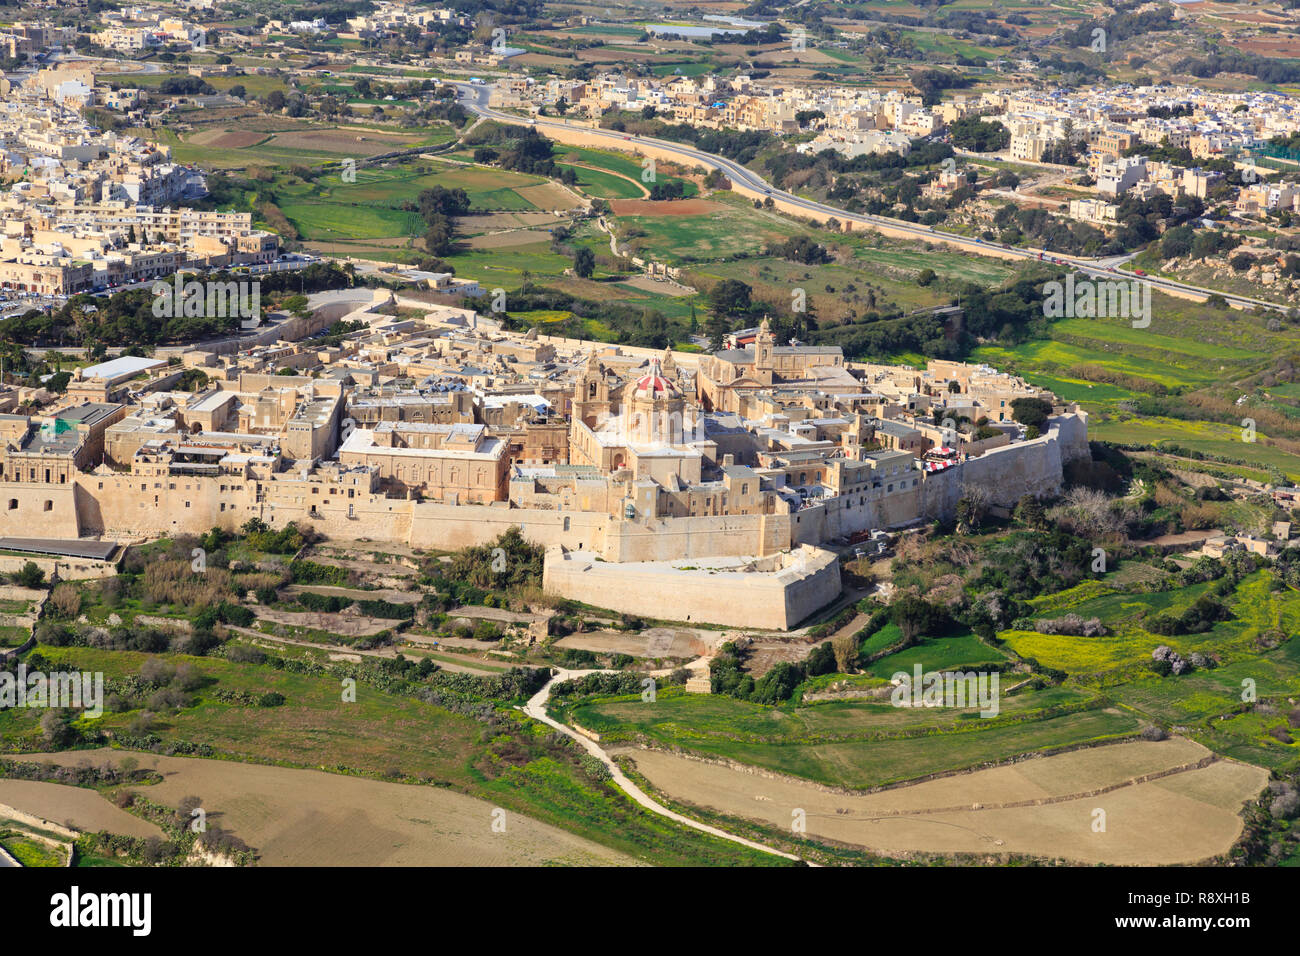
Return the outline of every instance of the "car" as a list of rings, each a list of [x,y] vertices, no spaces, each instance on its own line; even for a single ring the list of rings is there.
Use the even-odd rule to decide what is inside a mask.
[[[1145,277],[1147,274],[1146,272],[1140,269],[1134,269],[1134,274],[1141,277]]]

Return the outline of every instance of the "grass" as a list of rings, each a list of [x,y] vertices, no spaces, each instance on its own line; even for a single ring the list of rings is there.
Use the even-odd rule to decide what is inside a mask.
[[[824,703],[802,708],[762,706],[726,697],[661,693],[654,705],[642,703],[639,698],[598,699],[577,704],[569,714],[574,722],[600,734],[606,743],[644,737],[658,745],[739,762],[833,786],[869,787],[1008,758],[1016,754],[1053,749],[1130,734],[1138,728],[1136,718],[1110,708],[1098,708],[1089,694],[1064,687],[1005,697],[999,718],[981,719],[971,710],[964,716],[942,709],[895,708],[887,701],[860,700]]]
[[[24,867],[61,867],[64,860],[55,849],[44,842],[31,837],[14,830],[0,830],[0,845]]]
[[[640,808],[609,784],[595,781],[569,761],[548,754],[543,741],[552,731],[507,709],[500,712],[506,723],[489,734],[483,722],[410,698],[387,693],[361,682],[354,703],[343,703],[338,678],[291,673],[261,665],[166,654],[168,661],[192,663],[205,678],[192,705],[158,717],[152,731],[167,743],[207,744],[219,758],[365,775],[415,779],[478,796],[650,862],[666,865],[775,865],[784,861],[722,840],[698,834]],[[107,682],[133,677],[151,654],[42,646],[38,650],[61,669],[103,671]],[[42,749],[36,713],[12,710],[0,713],[0,738],[9,750]],[[279,707],[250,707],[226,703],[214,697],[217,689],[258,695],[275,690],[286,697]],[[135,714],[110,713],[92,723],[100,730],[126,730]]]
[[[571,169],[577,174],[577,187],[590,196],[602,199],[633,199],[642,198],[644,194],[637,184],[619,176],[600,170],[596,170],[565,163],[558,163],[559,168]]]
[[[921,643],[885,657],[870,666],[869,672],[878,677],[887,678],[900,671],[910,675],[916,665],[920,665],[922,672],[941,671],[951,669],[977,669],[982,666],[994,666],[1004,663],[1007,658],[1005,653],[982,643],[975,635],[968,633],[957,636],[937,638],[926,638]]]
[[[1198,598],[1210,592],[1214,584],[1208,582],[1156,593],[1101,592],[1086,597],[1089,588],[1076,594],[1086,598],[1071,604],[1058,594],[1050,609],[1035,609],[1046,617],[1071,612],[1086,618],[1097,617],[1108,629],[1108,635],[1090,638],[1011,630],[999,634],[1016,653],[1039,660],[1044,665],[1076,674],[1100,674],[1120,668],[1146,665],[1154,648],[1164,643],[1184,656],[1196,651],[1220,656],[1225,664],[1254,657],[1255,638],[1268,631],[1278,630],[1292,634],[1300,624],[1300,594],[1290,590],[1272,591],[1273,574],[1259,570],[1241,581],[1233,598],[1226,602],[1235,616],[1202,634],[1167,636],[1153,634],[1142,627],[1142,620],[1154,614],[1181,614]]]

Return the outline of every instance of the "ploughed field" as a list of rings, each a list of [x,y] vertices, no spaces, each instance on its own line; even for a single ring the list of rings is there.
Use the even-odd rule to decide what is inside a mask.
[[[802,781],[656,750],[629,750],[639,772],[670,799],[789,831],[800,810],[809,836],[893,856],[916,854],[1013,854],[1108,865],[1164,865],[1193,863],[1227,852],[1242,831],[1241,806],[1267,783],[1267,770],[1215,757],[1208,749],[1181,737],[1161,741],[1136,741],[1083,749],[864,794],[837,792]]]
[[[132,787],[150,800],[174,807],[187,795],[200,795],[211,822],[233,832],[258,850],[262,865],[447,865],[502,866],[635,864],[634,860],[618,852],[513,811],[504,811],[504,832],[493,831],[493,804],[442,788],[406,785],[311,771],[206,759],[140,755],[140,767],[157,769],[165,779],[159,784]],[[87,830],[105,829],[137,835],[157,834],[157,828],[114,807],[95,791],[45,783],[0,779],[0,801]],[[75,764],[87,760],[96,764],[116,753],[106,749],[17,758]]]

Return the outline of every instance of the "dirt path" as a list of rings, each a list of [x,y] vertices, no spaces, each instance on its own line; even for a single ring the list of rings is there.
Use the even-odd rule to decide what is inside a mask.
[[[422,593],[391,589],[367,590],[325,585],[307,585],[293,584],[284,590],[290,593],[308,592],[321,595],[343,597],[353,601],[378,600],[385,600],[395,604],[417,604],[422,598]]]
[[[403,652],[403,647],[409,652],[419,653],[419,649],[408,643],[398,646],[392,646],[373,649],[358,649],[345,645],[330,645],[267,634],[253,629],[230,625],[229,629],[255,639],[271,641],[279,644],[312,648],[325,651],[333,656],[350,657],[362,657],[366,656],[391,659]],[[464,673],[479,676],[497,676],[501,671],[497,669],[477,668],[467,664],[450,663],[436,657],[434,661],[440,668],[456,673]]]
[[[546,704],[554,683],[593,673],[616,673],[612,671],[590,670],[560,671],[521,709],[529,716],[544,723],[579,742],[587,752],[599,759],[611,773],[613,782],[633,800],[644,808],[690,828],[743,845],[752,849],[793,860],[802,861],[799,857],[727,832],[684,816],[663,806],[648,795],[624,774],[622,770],[599,744],[550,717],[546,712]]]

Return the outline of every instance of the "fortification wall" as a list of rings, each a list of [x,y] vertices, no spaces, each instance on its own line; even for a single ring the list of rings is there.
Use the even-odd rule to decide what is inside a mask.
[[[573,550],[604,551],[606,530],[611,519],[607,515],[596,513],[555,511],[535,509],[511,509],[503,505],[463,506],[419,502],[412,503],[408,544],[412,547],[452,549],[489,543],[512,526],[518,526],[526,540],[544,547],[563,547]]]
[[[789,548],[791,544],[789,518],[782,515],[705,516],[652,519],[645,521],[611,521],[603,556],[610,562],[663,561],[736,555],[768,555]]]
[[[74,538],[79,537],[78,515],[75,500],[75,484],[50,485],[16,482],[0,482],[0,536]]]
[[[1048,432],[1040,438],[993,450],[980,457],[933,476],[924,485],[925,494],[924,505],[927,517],[950,519],[955,515],[957,502],[966,494],[969,486],[978,486],[988,494],[990,503],[1010,508],[1026,493],[1042,498],[1059,494],[1062,486],[1062,452],[1068,450],[1077,456],[1078,450],[1073,431],[1066,435],[1069,441],[1062,442],[1060,428],[1049,427]]]
[[[671,563],[614,563],[598,561],[592,553],[564,554],[558,547],[546,553],[543,584],[547,592],[600,607],[641,616],[771,630],[787,630],[839,596],[841,588],[838,558],[830,551],[804,547],[781,557],[782,570],[744,572],[703,568],[678,569]]]

